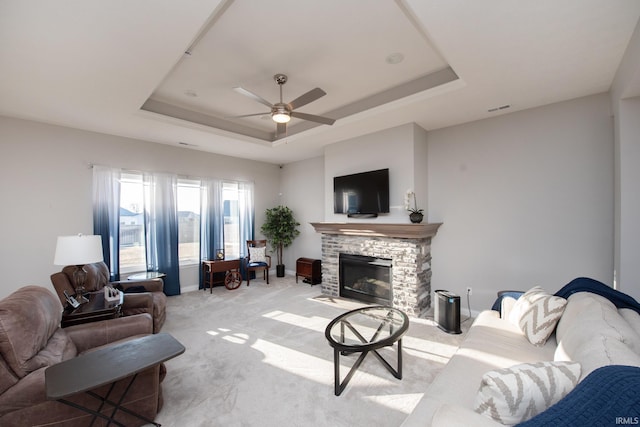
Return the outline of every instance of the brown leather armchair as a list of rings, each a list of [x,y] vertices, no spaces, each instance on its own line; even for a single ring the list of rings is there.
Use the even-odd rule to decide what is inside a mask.
[[[115,287],[121,287],[125,294],[122,310],[123,314],[127,316],[143,313],[149,313],[153,319],[153,333],[159,332],[166,319],[166,304],[167,298],[163,291],[163,279],[132,281],[122,281],[110,282],[110,270],[104,262],[98,262],[83,266],[87,274],[84,287],[87,292],[101,291],[107,285]],[[64,291],[71,295],[75,295],[73,276],[76,266],[65,266],[62,271],[51,275],[51,281],[63,306],[67,306]],[[128,288],[143,286],[147,292],[139,293],[126,293]]]
[[[0,425],[4,427],[19,426],[54,426],[77,427],[89,425],[92,415],[57,401],[46,400],[45,370],[51,366],[97,348],[152,334],[152,319],[148,313],[73,326],[63,329],[59,327],[63,308],[51,291],[39,286],[25,286],[0,301]],[[166,371],[163,365],[158,365],[139,373],[124,399],[124,406],[150,419],[154,419],[162,404],[161,382]],[[97,407],[96,400],[84,393],[69,396],[70,401],[85,407]],[[145,423],[119,410],[115,419],[126,426],[139,426]],[[114,391],[110,397],[117,402],[131,377],[116,381]],[[99,395],[105,396],[110,384],[92,390]],[[108,404],[102,410],[109,415],[113,408]],[[104,425],[98,419],[97,424]]]

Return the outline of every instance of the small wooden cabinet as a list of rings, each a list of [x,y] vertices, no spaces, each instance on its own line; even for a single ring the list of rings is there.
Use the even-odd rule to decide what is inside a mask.
[[[321,260],[308,258],[298,258],[296,264],[296,283],[298,283],[298,275],[304,278],[306,283],[310,283],[312,285],[318,284],[322,282],[321,265]]]

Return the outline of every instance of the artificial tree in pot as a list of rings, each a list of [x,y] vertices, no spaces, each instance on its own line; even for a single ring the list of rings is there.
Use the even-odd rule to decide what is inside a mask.
[[[276,269],[277,273],[277,277],[284,277],[285,267],[283,263],[283,249],[291,244],[294,238],[299,235],[299,231],[296,227],[300,225],[294,218],[292,210],[285,206],[277,206],[266,210],[266,219],[261,228],[261,232],[267,239],[276,252],[277,258],[277,264]]]

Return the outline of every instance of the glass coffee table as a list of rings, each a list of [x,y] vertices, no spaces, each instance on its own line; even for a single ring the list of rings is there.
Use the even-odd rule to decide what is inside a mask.
[[[388,371],[398,379],[402,379],[402,338],[408,329],[409,323],[407,315],[401,311],[391,307],[383,306],[369,306],[346,312],[330,322],[325,331],[325,335],[334,352],[335,396],[340,395],[369,352],[373,353]],[[361,353],[344,380],[340,382],[340,356],[353,353]],[[392,346],[397,342],[397,369],[394,369],[376,350],[386,347]]]

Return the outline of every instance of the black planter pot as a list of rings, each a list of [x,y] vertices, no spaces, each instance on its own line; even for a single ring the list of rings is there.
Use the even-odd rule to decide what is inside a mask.
[[[285,266],[284,264],[280,264],[276,266],[276,273],[277,277],[284,277],[285,275]]]
[[[421,223],[423,219],[423,214],[418,212],[415,212],[410,214],[410,219],[412,223]]]

